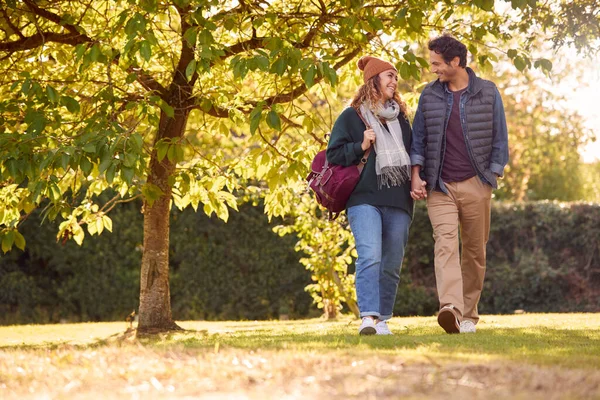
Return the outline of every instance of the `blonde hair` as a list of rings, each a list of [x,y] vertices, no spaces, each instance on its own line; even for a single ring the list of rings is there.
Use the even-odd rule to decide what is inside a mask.
[[[371,78],[358,89],[351,103],[351,106],[358,109],[363,103],[376,115],[378,114],[377,109],[379,104],[381,104],[383,96],[380,87],[379,75],[376,75]],[[407,118],[407,105],[396,90],[394,92],[393,99],[399,104],[401,113]]]

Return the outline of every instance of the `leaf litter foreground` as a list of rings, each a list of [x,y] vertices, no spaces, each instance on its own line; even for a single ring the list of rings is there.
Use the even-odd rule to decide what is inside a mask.
[[[356,335],[356,322],[351,320],[328,322],[318,320],[279,322],[182,322],[186,332],[140,339],[130,334],[123,334],[123,324],[97,324],[104,335],[112,325],[115,334],[91,342],[78,329],[92,330],[96,324],[69,324],[72,340],[67,344],[68,331],[64,332],[60,341],[52,337],[42,340],[50,329],[56,330],[61,326],[0,327],[0,397],[4,399],[96,399],[130,398],[285,399],[321,398],[325,399],[468,398],[587,399],[600,398],[600,354],[598,341],[600,314],[540,314],[528,316],[485,316],[476,335],[447,335],[440,333],[434,318],[394,318],[390,326],[397,334],[392,337],[360,337]],[[20,345],[6,345],[18,328],[22,339]]]

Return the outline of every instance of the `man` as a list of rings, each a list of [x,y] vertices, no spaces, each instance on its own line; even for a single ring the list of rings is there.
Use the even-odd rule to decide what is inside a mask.
[[[501,97],[494,83],[477,77],[471,68],[466,67],[467,51],[466,46],[451,36],[445,34],[429,42],[431,70],[439,76],[437,80],[428,84],[422,92],[413,124],[413,137],[410,155],[412,167],[411,195],[415,200],[426,198],[429,217],[433,228],[435,244],[435,265],[436,283],[440,304],[438,323],[448,333],[474,333],[479,319],[477,307],[483,286],[486,264],[486,246],[489,235],[492,188],[497,188],[497,178],[503,176],[503,171],[508,161],[508,145],[506,121]],[[459,228],[462,241],[462,261],[459,252]]]

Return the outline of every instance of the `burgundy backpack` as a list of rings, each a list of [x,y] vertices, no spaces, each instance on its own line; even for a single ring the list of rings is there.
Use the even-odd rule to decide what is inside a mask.
[[[335,220],[346,207],[346,204],[360,178],[361,173],[367,161],[371,148],[369,148],[365,153],[359,164],[345,167],[328,163],[326,156],[326,150],[319,151],[313,160],[311,166],[311,171],[307,177],[308,184],[310,188],[315,194],[316,199],[318,203],[329,211],[329,220]],[[357,111],[362,120],[361,112]],[[366,127],[370,126],[365,123]]]

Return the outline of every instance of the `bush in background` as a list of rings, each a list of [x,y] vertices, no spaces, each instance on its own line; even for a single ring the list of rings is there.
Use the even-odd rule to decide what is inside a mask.
[[[286,315],[297,318],[319,315],[304,287],[311,283],[310,274],[299,262],[300,255],[293,250],[297,238],[289,236],[280,237],[271,230],[278,222],[269,223],[259,207],[243,205],[238,213],[232,213],[227,224],[191,210],[173,211],[171,230],[171,289],[173,314],[176,319],[270,319]],[[63,245],[55,243],[56,226],[47,222],[41,225],[39,215],[33,214],[22,226],[28,244],[25,251],[14,250],[0,258],[0,323],[121,320],[137,307],[139,295],[139,274],[142,240],[142,218],[138,204],[122,204],[112,212],[113,232],[87,238],[81,247],[70,241]],[[483,314],[511,313],[519,309],[531,312],[600,311],[600,204],[537,202],[533,203],[493,203],[487,274],[479,310]],[[432,231],[424,203],[418,202],[406,251],[394,315],[434,315],[438,307],[435,284]]]
[[[189,209],[182,212],[174,210],[172,214],[171,239],[171,293],[174,318],[179,320],[192,319],[261,319],[276,318],[283,314],[293,317],[306,317],[311,310],[311,298],[303,289],[310,281],[310,275],[299,263],[299,255],[294,250],[295,238],[281,237],[271,231],[276,222],[270,224],[260,208],[246,205],[241,207],[239,213],[232,213],[227,224]],[[112,211],[113,231],[85,238],[82,247],[70,240],[63,245],[56,242],[57,225],[45,221],[41,226],[39,214],[35,213],[23,224],[23,233],[27,240],[25,252],[16,249],[3,256],[0,262],[0,323],[42,323],[66,321],[93,321],[122,320],[137,307],[139,300],[139,277],[142,243],[142,217],[139,204],[121,204]]]

